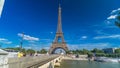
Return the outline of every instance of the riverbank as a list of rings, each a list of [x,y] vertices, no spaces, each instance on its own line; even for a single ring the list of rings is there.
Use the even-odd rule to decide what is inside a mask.
[[[96,57],[88,58],[87,55],[78,55],[80,56],[76,58],[74,55],[70,55],[72,56],[66,56],[62,59],[65,60],[80,60],[87,61],[91,61],[104,62],[111,62],[116,63],[114,62],[119,63],[120,63],[120,58],[114,58],[102,57]]]
[[[64,56],[63,60],[82,60],[87,61],[88,60],[87,55],[79,55],[79,57],[77,59],[75,56],[71,55],[72,56]]]
[[[82,60],[76,61],[78,60],[64,60],[61,62],[61,66],[59,67],[54,67],[57,68],[119,68],[120,66],[120,64],[118,63],[108,63],[98,62],[92,61],[90,62]]]

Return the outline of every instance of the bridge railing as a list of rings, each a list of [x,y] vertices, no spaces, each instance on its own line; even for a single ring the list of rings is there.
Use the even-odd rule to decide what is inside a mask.
[[[37,66],[38,67],[46,62],[46,61],[51,60],[58,57],[58,55],[43,55],[39,56],[33,56],[18,58],[9,58],[7,59],[6,57],[6,63],[0,65],[0,68],[30,68],[34,66]],[[4,60],[3,59],[3,61],[4,61]]]

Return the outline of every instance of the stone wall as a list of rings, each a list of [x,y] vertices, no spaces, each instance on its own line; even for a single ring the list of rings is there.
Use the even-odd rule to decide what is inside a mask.
[[[19,58],[11,58],[7,59],[8,61],[4,64],[1,65],[0,68],[28,68],[29,66],[29,68],[33,66],[38,64],[42,64],[42,62],[49,60],[47,59],[52,59],[58,57],[57,55],[43,55],[41,56],[32,56]],[[3,67],[3,66],[7,66],[8,67]],[[5,61],[4,58],[3,61]]]
[[[8,63],[8,59],[6,55],[0,55],[0,68],[8,68],[7,61]]]

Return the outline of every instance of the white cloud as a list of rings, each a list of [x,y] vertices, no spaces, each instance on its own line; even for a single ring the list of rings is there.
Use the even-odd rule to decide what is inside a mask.
[[[3,7],[5,0],[0,0],[0,18],[2,13]]]
[[[120,8],[117,9],[112,11],[111,14],[118,13],[116,12],[120,11]]]
[[[32,47],[28,46],[23,48],[27,49],[32,49]]]
[[[7,39],[3,38],[0,38],[0,43],[5,44],[11,44],[12,42]]]
[[[106,36],[99,36],[93,38],[95,39],[104,39],[109,38],[120,39],[120,35],[110,35]]]
[[[68,44],[68,49],[73,50],[80,49],[80,46],[76,44]]]
[[[24,36],[23,38],[24,40],[31,41],[39,41],[39,38],[28,36],[30,35],[25,35]],[[22,33],[18,33],[18,36],[21,37],[23,36],[23,35]]]
[[[29,43],[31,44],[26,44],[28,45],[23,47],[23,48],[28,49],[34,49],[35,50],[40,48],[38,44],[36,43]]]
[[[84,39],[87,39],[87,36],[83,36],[80,38]]]
[[[48,50],[51,48],[49,47],[45,46],[47,47],[42,48]]]
[[[26,49],[31,49],[38,50],[43,49],[41,48],[48,49],[46,48],[50,46],[51,45],[45,46],[47,45],[37,44],[27,44],[29,45],[22,47]]]
[[[111,24],[111,22],[110,21],[106,21],[106,24]]]
[[[0,41],[6,41],[8,39],[2,38],[0,38]]]
[[[53,34],[53,32],[50,32],[50,34]]]
[[[112,10],[111,15],[107,18],[108,20],[113,19],[115,19],[118,15],[120,11],[120,8],[119,8],[115,10]]]
[[[109,47],[110,47],[112,46],[108,43],[88,43],[86,44],[69,44],[68,46],[70,50],[83,49],[89,49],[90,50],[96,48],[101,49]]]
[[[7,44],[11,44],[13,42],[9,41],[7,41],[3,43]]]
[[[50,39],[42,39],[40,40],[49,41],[53,41]]]
[[[15,47],[20,47],[20,45],[16,45]]]
[[[116,15],[112,15],[107,18],[108,19],[114,19],[118,16]]]
[[[95,33],[101,35],[109,35],[106,33],[102,30],[95,30]]]

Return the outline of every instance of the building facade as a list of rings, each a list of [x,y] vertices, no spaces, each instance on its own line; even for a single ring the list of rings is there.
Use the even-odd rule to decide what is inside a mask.
[[[118,48],[106,48],[102,50],[106,53],[107,53],[111,54],[116,52],[114,51]]]

